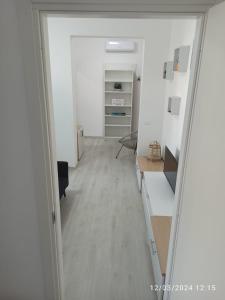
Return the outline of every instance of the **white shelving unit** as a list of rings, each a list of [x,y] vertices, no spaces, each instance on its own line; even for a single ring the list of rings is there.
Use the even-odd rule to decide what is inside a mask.
[[[104,88],[105,100],[104,107],[105,133],[105,137],[110,138],[119,138],[123,136],[127,135],[131,133],[132,120],[132,113],[133,91],[133,83],[134,73],[133,69],[123,69],[118,67],[110,66],[106,66],[104,72]],[[115,84],[121,85],[121,89],[115,88]],[[122,102],[120,103],[114,103],[116,102]]]

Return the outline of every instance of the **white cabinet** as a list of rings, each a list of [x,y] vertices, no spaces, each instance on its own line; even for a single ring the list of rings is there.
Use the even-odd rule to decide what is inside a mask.
[[[155,239],[154,232],[152,224],[151,217],[155,216],[159,217],[168,216],[172,216],[173,212],[174,200],[174,195],[169,185],[163,172],[144,172],[144,176],[142,180],[142,196],[144,208],[145,217],[147,232],[147,238],[149,245],[154,276],[154,280],[156,285],[161,286],[164,284],[165,278],[164,274],[165,270],[161,270],[160,262]],[[163,295],[163,291],[157,291],[158,300],[162,300]]]
[[[136,174],[137,178],[138,186],[139,191],[141,192],[142,180],[142,173],[139,167],[138,161],[136,161]]]
[[[145,185],[143,183],[142,188],[142,192],[141,190],[143,202],[144,208],[145,218],[147,230],[147,237],[149,241],[152,235],[152,232],[150,226],[149,228],[150,217],[151,215],[149,209],[150,209],[149,205],[149,201],[150,201],[147,193]]]
[[[140,169],[137,168],[136,172],[138,185],[139,190],[141,193],[142,185],[142,175]]]
[[[143,181],[142,190],[142,196],[144,207],[145,217],[147,232],[147,236],[148,244],[150,249],[152,265],[153,269],[154,276],[154,280],[156,285],[161,286],[164,284],[164,277],[161,272],[155,241],[151,224],[151,212],[150,199],[145,186],[144,182]],[[162,292],[157,292],[158,298],[159,299],[161,300],[162,294]]]
[[[159,260],[155,242],[154,237],[149,241],[149,244],[151,256],[153,270],[155,283],[158,287],[162,287],[163,286],[165,282],[165,278],[163,274],[161,272]],[[161,290],[157,290],[157,294],[158,300],[162,300],[163,295],[163,291]]]
[[[146,192],[148,196],[149,200],[149,204],[151,213],[151,216],[171,216],[173,215],[174,203],[174,194],[163,172],[144,172],[143,183],[142,181],[142,186],[145,186]]]

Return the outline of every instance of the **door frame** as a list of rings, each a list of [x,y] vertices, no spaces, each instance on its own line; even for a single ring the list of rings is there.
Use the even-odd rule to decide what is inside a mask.
[[[190,74],[190,80],[187,101],[187,107],[184,125],[184,129],[183,140],[180,154],[176,195],[175,199],[177,207],[177,213],[173,219],[168,257],[166,284],[168,285],[172,282],[173,274],[174,261],[176,253],[177,237],[179,229],[180,213],[182,208],[183,194],[183,187],[188,159],[189,144],[195,107],[196,92],[198,83],[198,77],[200,66],[202,48],[207,17],[206,12],[206,7],[197,7],[186,13],[182,13],[183,8],[168,8],[168,12],[162,11],[162,7],[157,6],[153,7],[150,5],[146,10],[146,5],[131,5],[127,11],[127,6],[109,5],[105,11],[98,5],[89,5],[43,4],[32,4],[34,24],[34,38],[37,46],[36,57],[38,78],[41,97],[40,101],[44,132],[43,137],[46,158],[46,166],[51,177],[51,183],[48,187],[49,203],[49,212],[40,212],[48,218],[54,211],[56,215],[56,222],[52,228],[49,228],[49,234],[51,246],[52,262],[48,265],[45,260],[44,266],[48,272],[51,267],[52,280],[54,283],[56,300],[64,300],[63,268],[61,226],[59,201],[58,196],[58,188],[56,160],[55,141],[53,119],[52,95],[50,87],[50,80],[48,54],[46,51],[44,33],[46,16],[51,14],[53,15],[66,16],[70,15],[74,17],[123,18],[172,18],[199,17],[198,34],[198,40],[196,44],[195,55],[195,63]],[[164,294],[164,300],[170,300],[170,293],[169,291]],[[40,240],[46,247],[50,246],[46,239]],[[40,221],[40,232],[47,230]]]
[[[163,300],[170,300],[171,298],[170,288],[174,273],[174,264],[176,253],[177,240],[179,231],[180,221],[180,217],[182,209],[183,199],[183,189],[186,176],[186,171],[188,162],[190,141],[192,131],[192,127],[193,119],[195,113],[196,95],[198,84],[202,55],[205,33],[207,21],[207,15],[204,15],[198,23],[196,31],[197,31],[198,39],[193,46],[192,59],[195,60],[190,76],[188,89],[186,109],[184,122],[183,129],[183,133],[180,152],[179,160],[179,164],[177,176],[177,181],[175,195],[176,214],[172,221],[171,228],[171,239],[169,245],[167,268],[166,273],[165,288],[164,296]],[[191,60],[191,65],[193,62]]]

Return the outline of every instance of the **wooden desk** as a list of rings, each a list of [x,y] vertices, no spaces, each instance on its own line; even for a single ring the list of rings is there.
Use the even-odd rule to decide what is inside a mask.
[[[163,171],[164,164],[163,160],[159,161],[152,161],[147,158],[148,157],[143,156],[139,156],[137,157],[137,161],[139,168],[140,172],[151,171]]]
[[[142,156],[137,156],[136,163],[136,169],[138,184],[139,189],[141,192],[142,187],[142,183],[143,175],[145,171],[153,171],[151,172],[163,171],[164,164],[163,160],[159,161],[152,161],[147,158],[148,157]]]
[[[159,261],[161,271],[162,275],[165,275],[166,273],[167,262],[169,245],[170,237],[170,233],[171,227],[172,217],[164,216],[151,216],[151,221],[153,233],[157,250]]]

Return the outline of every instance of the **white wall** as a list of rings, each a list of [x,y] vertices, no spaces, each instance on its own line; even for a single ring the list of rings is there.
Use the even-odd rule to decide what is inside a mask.
[[[69,32],[64,32],[63,28],[58,27],[56,30],[50,26],[48,34],[49,42],[50,67],[51,71],[52,92],[54,115],[56,150],[57,160],[68,161],[70,167],[75,167],[77,163],[77,146],[76,123],[77,125],[76,112],[73,100],[72,80],[71,53],[71,44]]]
[[[179,156],[180,149],[183,129],[183,124],[184,120],[188,88],[190,73],[192,49],[195,34],[196,24],[196,19],[191,19],[184,20],[173,20],[171,33],[170,44],[168,55],[165,60],[173,61],[174,55],[174,49],[178,48],[178,47],[187,45],[191,46],[189,58],[188,70],[184,73],[178,72],[174,72],[174,80],[166,80],[165,101],[162,137],[161,144],[164,150],[164,146],[167,145],[171,151],[175,156]],[[178,116],[172,115],[167,112],[168,104],[168,98],[172,96],[176,96],[181,97],[180,112]]]
[[[60,68],[57,72],[58,82],[61,87],[60,90],[56,91],[58,99],[68,102],[70,107],[72,102],[71,87],[71,66],[70,62],[71,54],[71,49],[69,48],[70,38],[71,35],[80,36],[111,36],[133,38],[140,38],[145,40],[145,47],[144,58],[145,64],[143,70],[142,86],[139,117],[140,121],[139,126],[139,131],[140,135],[138,149],[138,153],[143,153],[147,151],[149,142],[156,139],[161,140],[162,123],[164,103],[164,93],[165,83],[162,79],[162,66],[168,53],[169,41],[171,25],[171,20],[155,19],[147,20],[149,19],[87,19],[57,18],[53,17],[48,19],[49,29],[49,34],[58,38],[54,38],[54,57]],[[61,113],[62,111],[61,106],[59,106]]]
[[[77,106],[77,116],[78,124],[82,125],[84,129],[84,136],[104,136],[104,64],[127,64],[136,65],[136,77],[141,75],[142,70],[143,48],[143,40],[132,39],[135,43],[135,51],[130,53],[112,53],[104,51],[107,38],[84,37],[72,37],[72,63],[73,79],[74,99]],[[135,82],[133,105],[133,127],[137,128],[139,110],[138,110],[140,98],[139,85]]]
[[[171,300],[181,300],[191,299],[206,300],[210,299],[219,300],[224,299],[225,240],[224,236],[225,220],[224,214],[225,210],[225,186],[224,182],[225,174],[225,140],[224,136],[225,120],[224,114],[225,110],[225,82],[224,78],[225,56],[225,2],[209,10],[199,78],[199,82],[197,90],[195,110],[191,131],[190,142],[188,153],[187,166],[184,179],[182,210],[181,210],[174,268],[174,275],[172,284],[193,284],[193,291],[187,292],[173,292]],[[196,284],[203,284],[206,289],[202,292],[196,291]],[[207,284],[216,284],[216,292],[208,291]]]
[[[142,83],[141,98],[139,111],[139,133],[137,155],[148,155],[149,143],[155,140],[161,141],[161,136],[163,120],[164,101],[165,89],[165,81],[162,80],[162,68],[165,58],[168,54],[168,52],[170,37],[172,21],[155,20],[153,18],[151,26],[147,27],[149,34],[145,41],[145,51]]]

